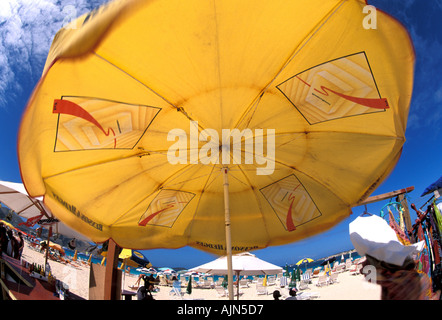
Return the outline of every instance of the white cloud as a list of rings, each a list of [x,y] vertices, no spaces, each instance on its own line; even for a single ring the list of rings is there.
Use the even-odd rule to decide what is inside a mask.
[[[5,107],[7,93],[22,89],[21,79],[25,78],[35,83],[39,79],[53,38],[57,31],[70,19],[65,16],[75,14],[79,16],[105,2],[105,0],[0,0],[0,107]]]

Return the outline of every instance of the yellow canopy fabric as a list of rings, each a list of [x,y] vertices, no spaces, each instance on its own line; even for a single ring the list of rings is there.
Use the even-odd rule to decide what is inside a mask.
[[[300,260],[295,264],[298,265],[299,265],[303,263],[309,263],[314,261],[313,259],[309,258],[305,258]]]
[[[138,249],[192,247],[218,254],[226,254],[222,167],[228,168],[230,220],[233,252],[240,252],[289,243],[323,232],[349,216],[352,207],[369,196],[393,169],[402,151],[413,82],[414,51],[407,31],[389,15],[377,10],[377,29],[364,29],[364,1],[312,0],[225,0],[221,1],[181,0],[125,0],[114,2],[78,19],[57,33],[50,50],[43,74],[29,101],[21,123],[18,142],[18,154],[23,181],[31,196],[44,196],[44,202],[61,221],[98,243],[111,238],[120,246]]]
[[[19,229],[14,226],[10,223],[4,220],[0,220],[0,224],[2,224],[6,226],[11,229],[17,230],[21,231]]]

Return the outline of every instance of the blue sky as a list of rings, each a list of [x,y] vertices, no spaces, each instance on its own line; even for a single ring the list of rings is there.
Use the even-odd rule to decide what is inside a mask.
[[[412,186],[416,189],[409,194],[409,203],[423,204],[430,196],[420,197],[424,189],[442,175],[442,18],[442,0],[374,0],[369,3],[395,17],[407,28],[415,46],[416,57],[414,91],[410,109],[405,143],[402,155],[396,167],[389,177],[374,191],[373,196]],[[40,77],[51,42],[57,30],[72,17],[79,16],[105,2],[104,0],[0,0],[0,121],[1,125],[0,144],[0,180],[16,182],[21,182],[16,150],[18,128],[27,100]],[[350,217],[329,231],[317,236],[284,246],[266,248],[255,252],[257,256],[276,264],[294,263],[304,257],[319,258],[338,252],[353,248],[348,232],[348,224],[363,212],[364,207],[356,207]],[[184,248],[175,250],[152,250],[144,252],[155,266],[177,266],[192,267],[212,260],[215,256],[190,248]],[[379,214],[380,210],[388,201],[368,205],[368,211],[374,214]],[[412,211],[412,221],[416,218]]]

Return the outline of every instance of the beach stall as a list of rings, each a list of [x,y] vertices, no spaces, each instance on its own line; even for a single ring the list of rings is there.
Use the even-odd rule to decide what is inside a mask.
[[[18,137],[18,157],[24,185],[32,197],[43,196],[46,204],[58,219],[73,229],[100,243],[111,239],[109,253],[118,255],[114,247],[141,249],[192,247],[226,257],[229,282],[229,296],[233,297],[233,254],[294,242],[323,232],[347,218],[352,207],[369,196],[394,168],[402,152],[413,83],[414,50],[408,33],[400,23],[384,12],[378,10],[377,29],[368,31],[362,27],[364,1],[318,0],[301,1],[231,0],[211,2],[188,0],[155,1],[116,0],[78,18],[58,32],[49,51],[43,74],[30,98],[23,116]]]

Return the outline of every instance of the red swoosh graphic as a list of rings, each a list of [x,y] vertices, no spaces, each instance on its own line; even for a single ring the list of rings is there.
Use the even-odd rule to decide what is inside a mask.
[[[287,214],[286,220],[286,224],[288,231],[292,231],[296,230],[296,228],[293,221],[292,213],[292,209],[293,203],[296,197],[291,194],[290,195],[288,198],[288,200],[292,200],[289,207]],[[292,190],[294,191],[301,185],[299,184]]]
[[[139,226],[147,226],[145,225],[149,222],[156,216],[162,212],[175,206],[173,205],[175,204],[169,204],[164,208],[150,215],[144,219],[140,222],[139,221]]]
[[[115,137],[115,133],[112,128],[108,128],[108,131],[106,132],[99,122],[88,112],[80,106],[73,102],[68,100],[55,99],[53,107],[53,113],[58,113],[67,114],[78,117],[90,122],[96,126],[107,136],[109,136],[111,131],[114,137]],[[116,137],[114,139],[114,148],[116,148]]]
[[[364,106],[377,109],[384,109],[389,108],[388,101],[386,98],[364,98],[351,96],[340,93],[333,90],[324,86],[321,86],[320,90],[319,90],[315,88],[313,89],[320,94],[327,96],[330,94],[326,91],[328,91],[341,97],[345,99]],[[307,86],[311,87],[312,86],[297,76],[295,77]]]
[[[295,197],[293,197],[292,200],[291,204],[290,204],[286,219],[286,224],[288,231],[294,231],[296,228],[293,221],[292,214],[292,206],[295,199]]]

